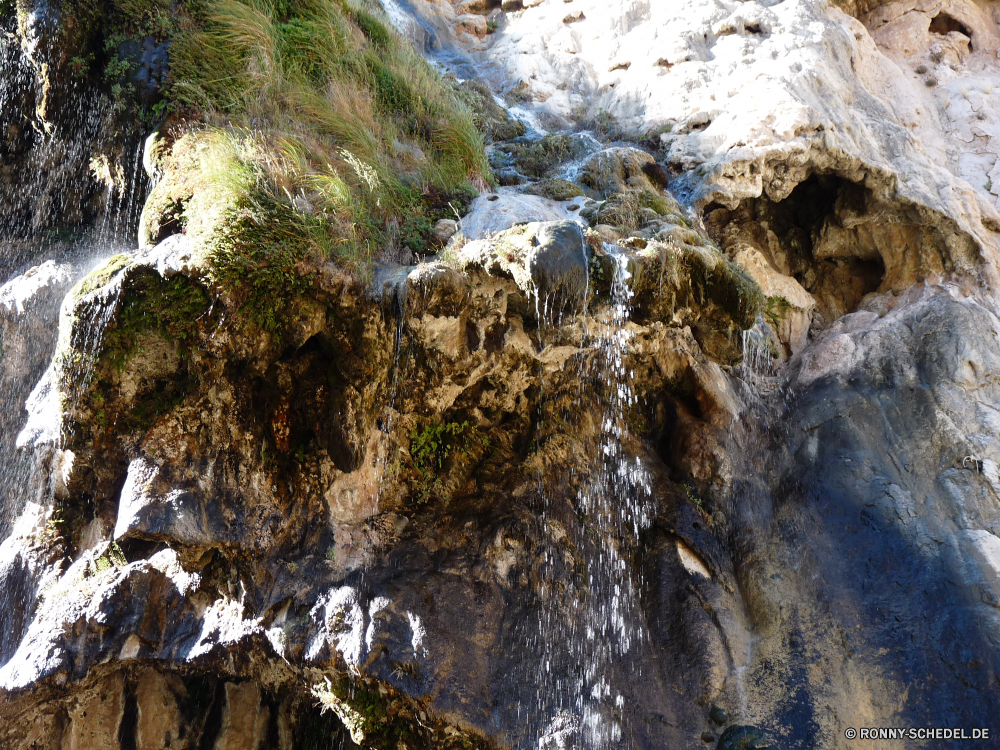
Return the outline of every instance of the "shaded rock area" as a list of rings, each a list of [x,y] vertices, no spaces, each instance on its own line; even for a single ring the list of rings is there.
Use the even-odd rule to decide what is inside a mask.
[[[0,67],[3,71],[0,100],[0,273],[6,281],[14,271],[40,259],[57,256],[70,246],[113,243],[134,230],[141,207],[146,178],[141,166],[141,145],[152,114],[139,108],[159,101],[165,76],[166,50],[151,36],[125,40],[120,54],[105,50],[105,35],[112,31],[101,24],[104,5],[54,1],[17,0],[0,5]],[[108,17],[120,23],[127,19],[130,33],[137,33],[127,13],[109,4]]]
[[[39,699],[33,687],[42,679],[61,686],[48,705],[85,700],[73,685],[92,678],[91,664],[137,659],[179,674],[221,674],[304,700],[328,678],[345,727],[368,705],[356,693],[368,678],[378,681],[379,719],[350,729],[355,742],[378,747],[387,726],[445,723],[469,742],[539,730],[518,721],[531,663],[522,646],[548,636],[528,614],[533,599],[564,574],[536,565],[541,551],[563,549],[570,579],[592,545],[573,508],[576,490],[590,482],[577,458],[590,452],[601,428],[589,416],[610,386],[593,367],[600,339],[586,328],[607,326],[609,283],[578,223],[535,224],[487,244],[464,271],[442,263],[419,266],[386,289],[388,307],[332,265],[317,266],[315,285],[283,331],[268,340],[240,327],[221,327],[224,305],[180,236],[124,265],[118,260],[82,281],[65,311],[50,398],[68,405],[60,443],[35,448],[47,456],[57,502],[48,517],[66,521],[48,534],[45,518],[35,520],[36,557],[64,549],[73,565],[43,583],[43,565],[23,582],[33,621],[0,673],[6,689],[4,743],[22,745],[33,732],[75,738],[72,716],[40,726],[18,707]],[[671,260],[665,247],[660,256],[634,257],[634,270],[676,265],[677,304],[638,326],[629,352],[643,406],[625,417],[637,426],[629,444],[657,468],[656,562],[662,595],[687,598],[679,549],[702,571],[725,563],[702,529],[707,508],[693,506],[657,453],[657,442],[683,411],[733,421],[742,399],[681,320],[708,308],[686,289],[706,279]],[[679,718],[686,702],[715,692],[725,677],[725,650],[709,618],[672,624],[707,647],[685,657],[689,698],[671,700],[655,672],[637,693],[626,664],[614,667],[631,706],[674,700]],[[83,333],[104,308],[110,317],[91,370],[81,371]],[[735,315],[729,346],[739,352],[739,329],[754,320],[757,300],[718,308],[718,322]],[[534,303],[538,291],[576,300],[553,329],[554,306]],[[704,594],[728,611],[724,584],[708,574]],[[739,276],[718,278],[720,299],[740,299]],[[627,732],[651,741],[657,731],[643,719]],[[113,727],[123,700],[105,703]],[[273,702],[260,720],[266,727],[281,710]],[[660,617],[671,623],[676,615],[664,601]],[[543,497],[553,520],[536,517]],[[105,730],[94,721],[86,727],[95,737]],[[590,287],[589,314],[580,308]]]
[[[213,244],[233,216],[209,208],[194,222],[183,206],[217,197],[218,174],[206,177],[198,128],[162,127],[146,144],[157,191],[113,214],[133,233],[142,208],[141,249],[110,253],[88,274],[40,239],[61,222],[90,228],[122,194],[127,154],[141,152],[101,73],[78,62],[101,49],[131,63],[115,82],[150,107],[169,83],[169,39],[142,26],[106,49],[101,29],[64,23],[74,3],[0,3],[0,175],[0,240],[11,248],[0,293],[0,466],[0,747],[22,750],[323,750],[707,748],[850,748],[846,727],[988,727],[1000,713],[1000,392],[1000,311],[995,193],[991,101],[1000,36],[992,6],[971,0],[599,3],[594,0],[386,0],[386,15],[403,35],[467,80],[449,83],[469,108],[497,178],[464,210],[428,221],[435,254],[363,268],[312,253],[297,254],[255,301],[274,304],[265,327],[214,265]],[[271,217],[301,217],[306,197],[286,190]],[[37,181],[24,196],[14,189],[24,174]],[[353,165],[360,185],[379,178]]]

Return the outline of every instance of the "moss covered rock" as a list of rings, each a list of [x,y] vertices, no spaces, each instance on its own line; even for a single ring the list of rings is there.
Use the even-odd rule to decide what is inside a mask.
[[[581,158],[594,148],[592,140],[580,135],[550,134],[536,140],[522,140],[496,145],[490,155],[491,163],[495,169],[508,168],[512,167],[525,176],[538,179],[552,175],[563,165],[570,161]]]
[[[455,86],[459,96],[472,112],[477,128],[481,131],[488,142],[505,141],[524,136],[527,128],[523,123],[511,117],[505,108],[498,104],[493,93],[485,82],[477,80],[467,80]]]
[[[545,179],[531,185],[526,188],[525,192],[536,195],[559,201],[568,201],[575,197],[586,195],[586,191],[576,184],[566,180],[558,179]]]

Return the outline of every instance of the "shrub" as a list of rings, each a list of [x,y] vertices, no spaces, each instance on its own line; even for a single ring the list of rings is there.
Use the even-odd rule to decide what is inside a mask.
[[[198,123],[165,161],[167,175],[154,191],[144,221],[147,239],[161,238],[162,212],[183,206],[183,226],[210,254],[219,280],[238,298],[241,309],[264,329],[278,329],[281,307],[308,284],[298,275],[308,257],[337,259],[364,275],[375,256],[402,242],[418,252],[425,251],[434,219],[451,214],[438,205],[437,196],[464,193],[470,184],[481,187],[492,181],[482,139],[467,108],[433,68],[384,24],[377,3],[340,0],[208,0],[190,4],[171,50],[170,96],[175,113]]]

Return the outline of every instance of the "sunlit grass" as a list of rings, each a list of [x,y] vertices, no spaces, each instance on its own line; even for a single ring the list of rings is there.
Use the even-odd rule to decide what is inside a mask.
[[[266,283],[301,288],[293,278],[304,257],[331,258],[365,276],[372,260],[428,251],[434,220],[453,216],[453,205],[467,201],[493,179],[472,114],[433,68],[387,27],[375,0],[209,0],[192,4],[172,47],[170,93],[177,115],[193,123],[164,159],[165,178],[155,189],[146,212],[147,241],[156,236],[157,212],[181,210],[185,231],[210,253],[219,278],[253,309],[266,303]],[[255,319],[265,328],[278,325],[273,311],[256,310]]]

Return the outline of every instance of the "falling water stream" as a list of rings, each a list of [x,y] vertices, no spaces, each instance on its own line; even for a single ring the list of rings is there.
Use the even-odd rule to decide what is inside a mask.
[[[59,447],[61,415],[72,390],[59,380],[61,372],[77,384],[89,380],[103,333],[115,307],[120,278],[95,294],[77,311],[82,317],[71,330],[67,327],[74,302],[70,291],[80,279],[114,255],[135,250],[135,236],[148,185],[141,159],[141,140],[126,138],[120,152],[105,142],[107,125],[116,115],[111,100],[75,82],[71,107],[62,107],[59,122],[30,127],[27,119],[34,114],[34,73],[17,43],[0,35],[0,128],[8,137],[14,132],[14,141],[5,141],[4,161],[21,159],[26,181],[19,184],[15,193],[0,196],[0,334],[3,340],[0,385],[0,573],[3,595],[0,605],[0,666],[6,663],[23,634],[37,594],[40,574],[21,552],[32,544],[18,535],[39,535],[51,509],[44,487],[38,485],[36,446],[46,443],[45,454]],[[93,193],[86,180],[87,171],[102,150],[108,173],[103,195]],[[77,356],[70,363],[52,362],[58,339]]]
[[[617,669],[625,662],[639,663],[628,657],[648,639],[632,569],[640,534],[649,524],[650,479],[638,459],[629,456],[623,445],[629,440],[626,414],[638,404],[626,359],[631,336],[629,328],[632,295],[627,256],[609,244],[605,249],[615,264],[609,304],[595,306],[575,364],[568,364],[570,382],[579,383],[579,392],[569,412],[597,399],[601,419],[588,464],[573,470],[586,479],[572,498],[550,495],[552,488],[539,481],[543,504],[540,521],[548,537],[570,542],[583,558],[584,570],[567,575],[563,549],[546,549],[538,563],[540,607],[536,633],[529,637],[528,649],[540,655],[532,665],[535,694],[523,697],[519,713],[530,727],[529,737],[542,748],[582,747],[592,750],[622,746],[629,733],[623,719],[625,698],[615,690]],[[544,337],[547,319],[556,330],[560,307],[539,301],[540,336]],[[560,521],[559,506],[569,498],[577,520],[568,527]],[[566,413],[559,420],[572,426],[575,413]],[[540,400],[548,399],[544,381]]]
[[[615,673],[622,663],[641,664],[641,660],[629,657],[649,639],[640,605],[639,583],[633,569],[641,533],[651,524],[651,479],[639,460],[629,454],[628,414],[638,406],[628,362],[632,297],[628,257],[614,245],[604,247],[614,266],[610,302],[594,309],[568,376],[580,384],[579,401],[598,402],[600,421],[587,466],[578,468],[585,479],[569,499],[576,515],[577,530],[566,530],[550,510],[564,498],[549,497],[543,484],[538,487],[544,503],[540,521],[552,538],[568,537],[583,559],[580,575],[566,579],[564,562],[548,550],[537,565],[541,591],[536,631],[528,648],[540,657],[526,665],[535,694],[523,696],[518,711],[528,724],[527,736],[543,750],[574,746],[586,750],[628,747],[626,697],[615,690],[621,679]],[[5,402],[4,435],[19,434],[18,448],[46,442],[56,446],[66,384],[57,379],[67,372],[72,385],[86,384],[91,377],[104,331],[114,312],[124,272],[119,272],[100,290],[91,294],[78,311],[84,316],[70,332],[67,349],[78,356],[72,363],[52,362],[29,396],[21,382],[14,383],[0,370],[0,396]],[[109,199],[93,240],[48,261],[63,262],[66,288],[112,255],[131,246],[146,187],[139,147],[131,151],[122,170],[129,183]],[[25,452],[0,448],[0,540],[26,503],[30,463]],[[396,327],[386,415],[392,420],[400,377],[404,377],[410,355],[404,330],[406,277],[395,297]],[[546,323],[554,330],[562,326],[562,308],[538,298],[539,337],[544,339]],[[0,56],[0,112],[19,73]],[[56,328],[61,306],[52,304],[29,323]],[[386,8],[397,27],[413,22],[397,0],[386,0]],[[528,111],[514,113],[515,117],[530,123],[537,135],[541,130]],[[751,354],[747,380],[764,370]],[[76,301],[67,295],[61,304],[64,318]],[[575,178],[580,164],[570,164],[563,176]],[[1,602],[1,606],[25,609],[25,602]],[[586,133],[593,146],[591,154],[603,147]],[[747,665],[736,669],[740,680]],[[382,471],[390,458],[381,456]],[[391,433],[391,421],[380,428]]]

